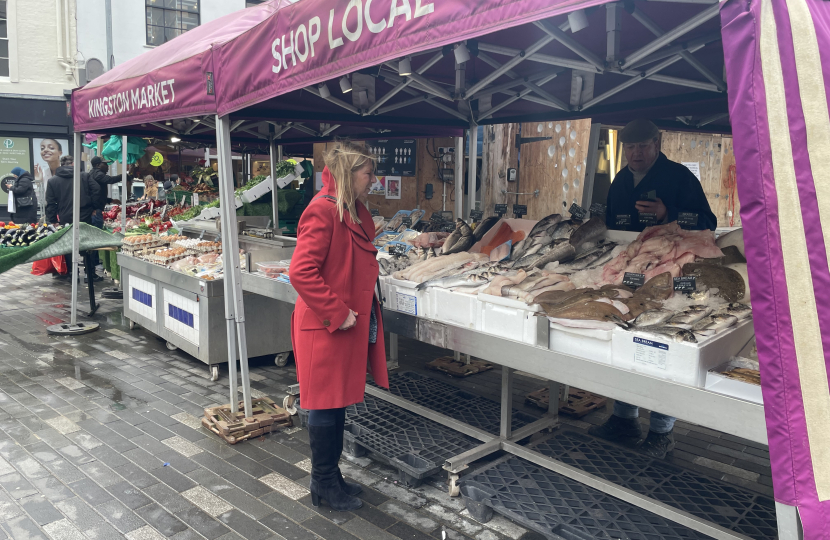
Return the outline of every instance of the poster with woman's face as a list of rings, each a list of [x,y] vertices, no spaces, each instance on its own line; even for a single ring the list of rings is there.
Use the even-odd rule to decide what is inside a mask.
[[[32,173],[37,183],[42,183],[48,180],[55,175],[60,164],[60,160],[61,156],[69,153],[69,144],[67,139],[36,138],[32,140],[33,149],[32,153],[34,165],[34,169]]]

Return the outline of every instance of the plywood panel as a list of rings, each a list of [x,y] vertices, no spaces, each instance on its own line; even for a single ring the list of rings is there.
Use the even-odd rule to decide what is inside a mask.
[[[518,123],[484,126],[483,155],[487,155],[486,168],[484,162],[482,175],[484,184],[484,203],[482,207],[485,216],[494,215],[494,205],[506,203],[511,204],[515,200],[515,196],[508,201],[508,196],[502,192],[507,191],[516,191],[508,188],[507,175],[508,168],[517,168],[518,153],[515,147],[515,137],[519,127]]]
[[[549,140],[522,145],[520,156],[521,163],[518,182],[511,185],[508,190],[531,194],[518,196],[518,203],[528,205],[528,219],[540,219],[553,213],[565,213],[572,203],[581,203],[590,134],[591,119],[584,119],[564,122],[526,123],[522,125],[522,137],[552,137]],[[516,196],[507,199],[511,206],[516,200]],[[536,190],[540,191],[538,196],[531,195]]]

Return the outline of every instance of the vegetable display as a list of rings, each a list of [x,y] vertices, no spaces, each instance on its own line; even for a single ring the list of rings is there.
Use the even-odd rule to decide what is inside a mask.
[[[31,245],[42,239],[47,237],[64,228],[60,225],[56,226],[40,224],[32,224],[24,226],[19,226],[10,221],[8,225],[0,223],[0,247],[26,247]]]

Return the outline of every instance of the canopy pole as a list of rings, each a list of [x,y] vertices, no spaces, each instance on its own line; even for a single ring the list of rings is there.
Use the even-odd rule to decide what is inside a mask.
[[[463,213],[463,172],[464,166],[463,162],[464,156],[464,137],[455,137],[455,172],[454,176],[455,180],[455,190],[454,213],[456,219],[461,218]]]
[[[237,396],[235,351],[233,349],[234,319],[240,365],[245,417],[251,417],[251,393],[249,376],[243,295],[242,291],[238,236],[238,226],[235,213],[233,176],[229,116],[216,116],[217,143],[217,155],[219,167],[220,219],[222,226],[222,241],[224,276],[224,290],[229,353],[229,368],[231,391],[231,410],[236,413],[235,406]]]
[[[281,234],[281,230],[279,226],[278,193],[279,188],[277,184],[276,172],[277,154],[277,147],[275,143],[275,139],[273,134],[269,134],[269,148],[270,166],[272,189],[272,208],[273,212],[272,223],[272,227],[277,234]]]
[[[126,234],[126,220],[128,191],[128,181],[127,162],[128,158],[127,145],[128,136],[122,136],[122,164],[121,207],[121,230],[122,234]]]
[[[72,291],[71,314],[70,322],[73,326],[77,324],[77,297],[78,289],[79,241],[80,203],[81,175],[80,169],[81,165],[82,134],[75,131],[74,136],[73,158],[74,162],[73,193],[72,256]]]
[[[475,210],[476,198],[477,161],[478,126],[474,123],[470,123],[469,148],[468,179],[468,212],[464,218],[469,218],[471,211]]]

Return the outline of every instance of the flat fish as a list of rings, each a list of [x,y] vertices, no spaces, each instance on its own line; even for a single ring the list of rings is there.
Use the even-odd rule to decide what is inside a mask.
[[[745,251],[743,233],[743,229],[741,228],[720,236],[715,242],[717,246],[722,249],[729,246],[735,246],[741,254],[745,257]]]
[[[610,304],[591,300],[587,300],[576,304],[563,309],[555,309],[551,311],[547,310],[544,304],[542,306],[546,313],[550,317],[564,319],[591,320],[606,321],[613,315],[621,319],[623,315],[616,307]]]
[[[659,326],[666,322],[674,316],[674,312],[664,309],[652,309],[642,312],[634,321],[634,326],[638,327]]]
[[[598,217],[593,217],[578,227],[570,236],[569,241],[572,246],[578,247],[588,242],[594,241],[600,238],[607,230],[604,218]]]
[[[705,287],[711,289],[718,289],[718,295],[730,302],[737,302],[745,297],[746,287],[743,276],[738,272],[730,268],[711,264],[701,263],[689,263],[682,266],[682,271],[684,276],[694,276],[699,287]]]
[[[650,279],[640,288],[636,291],[635,295],[653,300],[665,300],[669,298],[673,295],[673,283],[671,273],[665,272]]]

